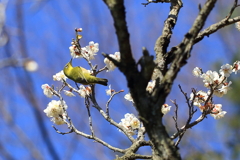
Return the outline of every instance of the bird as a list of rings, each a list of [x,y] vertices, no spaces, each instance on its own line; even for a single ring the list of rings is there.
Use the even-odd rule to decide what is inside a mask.
[[[106,86],[108,85],[108,80],[103,78],[99,78],[94,76],[90,74],[88,70],[84,68],[79,66],[73,67],[72,64],[72,58],[64,67],[63,71],[66,76],[67,77],[77,83],[80,83],[84,85],[95,84],[100,84]]]

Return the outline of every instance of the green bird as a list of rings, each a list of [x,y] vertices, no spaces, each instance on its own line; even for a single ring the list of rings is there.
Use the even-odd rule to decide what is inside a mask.
[[[96,77],[90,74],[88,70],[84,68],[79,66],[75,67],[72,66],[72,58],[65,66],[63,70],[65,75],[70,79],[77,83],[80,83],[85,85],[94,84],[100,84],[106,86],[107,86],[107,84],[108,80],[106,79]]]

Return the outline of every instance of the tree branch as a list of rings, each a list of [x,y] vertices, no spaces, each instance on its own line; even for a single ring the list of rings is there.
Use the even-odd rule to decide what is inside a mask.
[[[195,38],[194,43],[198,43],[200,41],[206,36],[208,37],[210,34],[214,33],[220,29],[227,26],[235,23],[239,21],[240,21],[240,16],[230,19],[227,18],[227,17],[217,23],[213,24],[207,28],[203,30],[203,31],[199,33],[197,37]]]
[[[155,49],[157,67],[155,70],[155,74],[153,74],[157,76],[153,76],[153,80],[158,78],[162,79],[165,74],[167,65],[166,60],[165,62],[166,58],[165,55],[167,51],[167,49],[169,45],[172,34],[172,30],[173,30],[176,24],[179,12],[182,6],[182,1],[180,0],[171,0],[171,5],[169,14],[167,19],[165,20],[164,25],[162,32],[162,34],[157,40],[155,44],[154,51]]]
[[[135,62],[132,56],[131,46],[130,45],[129,32],[128,32],[126,19],[125,12],[124,0],[104,0],[105,4],[107,5],[110,10],[112,17],[113,17],[114,25],[116,32],[118,40],[119,49],[121,56],[121,62],[123,62],[119,68],[121,71],[125,73],[126,71],[125,72],[126,67],[121,67],[121,66],[126,64],[127,66],[129,65],[134,66],[135,64]]]

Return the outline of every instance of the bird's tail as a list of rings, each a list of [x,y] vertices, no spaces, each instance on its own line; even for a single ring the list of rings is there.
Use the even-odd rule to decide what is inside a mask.
[[[107,85],[108,81],[109,80],[101,78],[97,78],[97,83],[102,85],[107,86],[108,84]]]

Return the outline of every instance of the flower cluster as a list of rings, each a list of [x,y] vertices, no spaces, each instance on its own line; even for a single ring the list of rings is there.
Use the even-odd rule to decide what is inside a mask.
[[[65,110],[67,109],[67,105],[66,105],[65,101],[60,101],[52,100],[48,105],[46,109],[44,111],[48,117],[52,118],[51,121],[52,121],[56,124],[58,125],[62,125],[62,124],[66,123],[66,115],[64,111],[65,108]]]
[[[221,66],[221,68],[218,72],[209,70],[205,73],[201,72],[203,70],[198,67],[194,68],[192,74],[197,77],[202,78],[204,85],[207,89],[210,89],[206,92],[205,92],[201,90],[195,93],[191,93],[190,96],[190,100],[194,102],[192,103],[196,106],[198,106],[201,112],[205,111],[209,111],[212,116],[216,119],[222,118],[227,112],[226,111],[222,111],[222,105],[220,104],[214,104],[210,101],[212,101],[212,95],[217,95],[215,96],[221,97],[226,94],[230,88],[230,86],[232,83],[230,80],[228,83],[227,79],[231,74],[231,73],[235,72],[235,74],[240,70],[239,65],[240,65],[240,61],[236,61],[233,65],[226,64]]]
[[[126,113],[128,114],[125,114],[124,118],[120,120],[122,121],[118,124],[124,127],[127,131],[127,133],[131,135],[135,135],[135,130],[138,130],[140,127],[140,121],[132,114]]]
[[[202,78],[204,83],[204,86],[210,90],[208,94],[210,94],[211,91],[213,91],[213,94],[219,97],[221,97],[225,94],[227,93],[232,82],[230,80],[228,83],[227,79],[230,75],[231,73],[235,72],[235,74],[240,70],[239,65],[240,65],[240,61],[236,61],[233,65],[234,66],[227,64],[223,65],[219,71],[219,74],[218,72],[209,70],[205,73],[203,73],[201,69],[197,67],[195,69],[194,67],[193,74],[194,76]]]
[[[212,111],[210,115],[214,117],[214,119],[219,119],[223,117],[224,117],[224,116],[227,112],[226,111],[222,111],[222,105],[220,104],[215,104],[213,107]]]
[[[198,106],[200,109],[202,113],[204,111],[200,108],[202,105],[202,103],[205,103],[209,95],[205,92],[201,90],[199,91],[195,94],[195,98],[194,95],[194,93],[191,93],[190,96],[190,100],[193,101],[193,105]]]
[[[83,58],[89,62],[93,59],[96,54],[99,50],[99,44],[92,41],[90,41],[88,45],[82,48],[79,42],[83,35],[79,35],[78,32],[82,32],[82,28],[77,28],[79,29],[75,29],[76,35],[76,39],[73,39],[69,48],[70,54],[72,58]],[[45,95],[50,98],[54,95],[55,95],[60,98],[59,92],[63,91],[65,95],[66,95],[70,97],[76,96],[73,94],[73,91],[80,95],[80,96],[84,98],[88,97],[92,94],[92,90],[90,86],[86,86],[82,85],[79,86],[78,90],[72,88],[72,87],[65,84],[57,91],[56,92],[52,86],[51,88],[48,84],[44,84],[40,87],[43,89],[44,96]],[[65,102],[61,98],[61,101],[52,100],[44,111],[48,117],[51,117],[51,121],[52,121],[57,124],[62,124],[66,123],[66,112],[67,106]],[[64,74],[63,70],[53,75],[53,80],[56,81],[65,82],[67,79],[66,75]],[[107,70],[109,71],[113,70],[116,66],[111,61],[106,58],[105,57],[104,62],[106,65],[103,70],[109,69]],[[115,52],[115,54],[108,55],[117,61],[120,61],[120,54],[119,52]],[[111,89],[111,85],[110,85],[108,90],[106,90],[107,95],[113,96],[112,95],[115,91]],[[131,122],[131,124],[133,129],[135,129],[134,125],[135,119]],[[67,90],[62,90],[66,87],[68,87],[71,89]],[[91,75],[91,72],[93,72],[88,70]]]
[[[107,57],[106,59],[105,57],[104,62],[106,65],[108,69],[108,71],[112,71],[117,67],[112,63],[114,62],[110,61]],[[110,54],[109,56],[119,62],[120,60],[120,52],[115,52],[115,54]]]
[[[71,57],[74,58],[81,58],[83,57],[89,60],[95,59],[94,58],[94,57],[99,50],[99,44],[97,43],[92,42],[94,41],[90,41],[88,46],[81,48],[77,47],[77,45],[73,44],[69,47]]]
[[[53,80],[56,81],[62,81],[64,78],[65,82],[67,78],[64,73],[62,69],[61,71],[57,73],[54,75],[53,76]]]
[[[80,89],[78,91],[79,95],[84,98],[87,96],[89,96],[92,92],[91,87],[88,86],[86,87],[82,85],[80,85]]]

